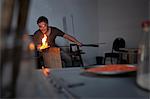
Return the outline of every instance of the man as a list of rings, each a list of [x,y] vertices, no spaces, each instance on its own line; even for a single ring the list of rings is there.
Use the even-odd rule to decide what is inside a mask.
[[[70,41],[75,43],[76,44],[80,46],[82,46],[82,43],[81,43],[73,37],[67,34],[55,27],[49,26],[48,25],[48,19],[44,16],[40,16],[37,21],[37,26],[38,24],[39,29],[35,32],[33,37],[34,41],[37,51],[38,62],[41,62],[37,64],[41,65],[45,65],[44,64],[41,60],[43,60],[41,53],[42,39],[45,35],[47,36],[46,41],[47,42],[49,47],[55,47],[55,40],[57,36],[63,37],[64,38]],[[37,66],[40,68],[41,68],[41,66]]]

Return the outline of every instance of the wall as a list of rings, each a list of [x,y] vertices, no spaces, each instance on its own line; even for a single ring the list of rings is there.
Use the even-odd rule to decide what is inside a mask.
[[[32,3],[30,9],[28,24],[29,33],[32,35],[37,28],[36,21],[38,17],[42,15],[47,16],[50,22],[49,21],[49,25],[52,25],[57,27],[64,31],[73,36],[83,43],[86,44],[97,43],[98,41],[98,18],[97,9],[98,11],[97,0],[61,0],[61,3],[60,0],[32,0]],[[92,64],[96,63],[95,62],[95,58],[98,53],[98,48],[84,47],[82,47],[82,49],[86,54],[83,55],[83,58],[85,65]],[[56,41],[58,45],[68,45],[69,43],[69,42],[61,38],[60,38],[56,40]]]
[[[140,38],[141,35],[140,24],[142,20],[147,19],[148,15],[148,0],[99,0],[99,12],[98,10],[99,16],[99,42],[106,42],[106,44],[101,46],[99,49],[99,54],[103,56],[104,52],[109,52],[112,46],[113,40],[117,37],[123,37],[126,41],[126,46],[129,47],[133,48],[134,47],[138,47],[138,45]]]

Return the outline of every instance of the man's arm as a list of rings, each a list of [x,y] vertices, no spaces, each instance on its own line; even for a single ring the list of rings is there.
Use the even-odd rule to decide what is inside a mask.
[[[80,46],[82,46],[82,43],[81,43],[76,39],[73,37],[67,34],[64,34],[63,37],[68,40],[75,43]]]

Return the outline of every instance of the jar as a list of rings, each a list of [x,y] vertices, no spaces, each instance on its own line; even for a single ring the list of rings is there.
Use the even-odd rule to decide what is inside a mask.
[[[150,91],[150,21],[148,20],[149,21],[144,21],[142,24],[143,33],[142,34],[141,40],[139,46],[138,57],[139,55],[138,59],[138,63],[137,78],[137,84],[142,88]]]

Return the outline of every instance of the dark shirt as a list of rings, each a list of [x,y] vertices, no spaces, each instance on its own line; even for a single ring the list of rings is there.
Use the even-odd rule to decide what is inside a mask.
[[[57,36],[59,36],[63,37],[64,34],[66,34],[59,29],[55,27],[48,27],[51,28],[51,32],[48,36],[47,41],[49,46],[51,47],[55,47],[55,40]],[[34,34],[33,38],[34,40],[35,46],[37,46],[39,44],[43,45],[42,44],[42,39],[44,36],[44,34],[39,30],[37,30]]]

